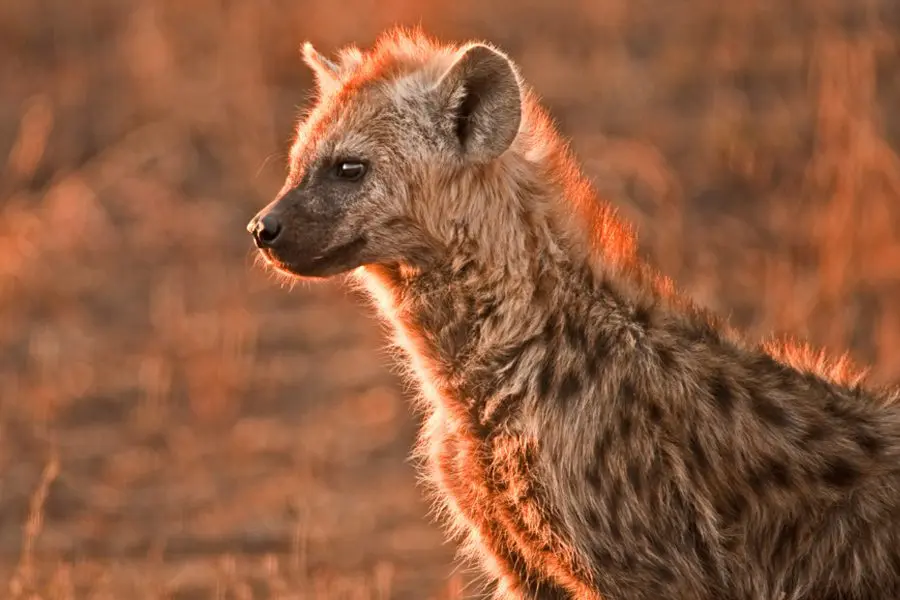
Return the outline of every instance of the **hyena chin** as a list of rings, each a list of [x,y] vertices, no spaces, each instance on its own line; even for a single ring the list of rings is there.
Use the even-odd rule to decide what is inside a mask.
[[[871,387],[843,359],[831,360],[801,347],[752,343],[691,301],[637,257],[634,234],[594,192],[510,58],[487,43],[443,45],[418,32],[396,30],[383,35],[372,49],[345,48],[330,60],[306,44],[303,57],[315,74],[318,99],[298,127],[287,178],[279,196],[247,225],[266,262],[288,275],[318,279],[348,272],[368,290],[395,333],[427,416],[418,449],[448,527],[482,569],[495,598],[622,600],[884,600],[900,598],[900,405],[896,391]]]

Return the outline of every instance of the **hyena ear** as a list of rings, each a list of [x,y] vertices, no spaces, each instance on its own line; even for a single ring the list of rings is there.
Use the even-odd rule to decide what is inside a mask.
[[[310,42],[305,42],[302,47],[302,56],[304,61],[312,70],[315,76],[316,82],[320,89],[328,89],[336,86],[338,82],[340,67],[317,51]]]
[[[520,84],[513,65],[507,57],[487,45],[477,44],[466,48],[438,82],[437,89],[440,98],[441,128],[455,139],[467,160],[479,163],[487,162],[499,156],[508,149],[516,137],[521,120],[522,104]]]

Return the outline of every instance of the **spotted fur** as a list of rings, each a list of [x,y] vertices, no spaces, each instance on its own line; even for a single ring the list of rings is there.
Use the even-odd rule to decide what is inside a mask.
[[[346,49],[332,62],[307,45],[303,54],[316,73],[320,98],[299,126],[289,175],[279,198],[266,210],[278,212],[287,227],[282,245],[265,250],[271,264],[298,276],[326,276],[348,271],[369,291],[395,334],[412,378],[419,384],[427,420],[419,444],[424,469],[448,525],[484,569],[496,598],[542,600],[883,600],[900,598],[900,415],[896,392],[871,388],[848,365],[795,345],[755,345],[693,303],[637,257],[633,233],[595,193],[509,58],[488,44],[442,45],[415,31],[385,33],[371,50]],[[327,182],[319,166],[346,154],[366,158],[372,165],[367,181],[354,188]],[[322,259],[306,263],[300,247]]]

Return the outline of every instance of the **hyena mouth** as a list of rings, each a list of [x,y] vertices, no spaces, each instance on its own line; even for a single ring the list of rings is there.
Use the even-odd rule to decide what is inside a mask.
[[[315,256],[310,259],[292,260],[285,260],[268,249],[262,249],[263,254],[269,262],[279,270],[288,274],[300,277],[326,277],[336,275],[353,269],[361,265],[361,253],[367,243],[365,236],[360,236],[348,242],[332,248],[321,254]]]
[[[366,240],[365,236],[359,236],[351,241],[331,249],[324,254],[316,257],[312,261],[311,266],[315,268],[331,268],[352,263],[358,260],[360,253],[366,244]]]

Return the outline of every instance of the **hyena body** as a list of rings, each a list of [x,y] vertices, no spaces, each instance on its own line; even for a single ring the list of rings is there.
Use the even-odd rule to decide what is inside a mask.
[[[267,260],[286,274],[322,278],[349,271],[370,291],[392,327],[421,390],[428,419],[420,442],[428,476],[453,528],[484,567],[497,598],[621,600],[659,599],[858,600],[900,598],[900,408],[889,392],[865,388],[858,378],[800,348],[780,352],[751,345],[686,299],[636,258],[634,236],[595,195],[508,58],[487,45],[440,46],[420,35],[392,31],[367,54],[350,47],[333,63],[306,46],[305,57],[318,78],[319,102],[299,126],[288,178],[280,196],[248,225]]]

